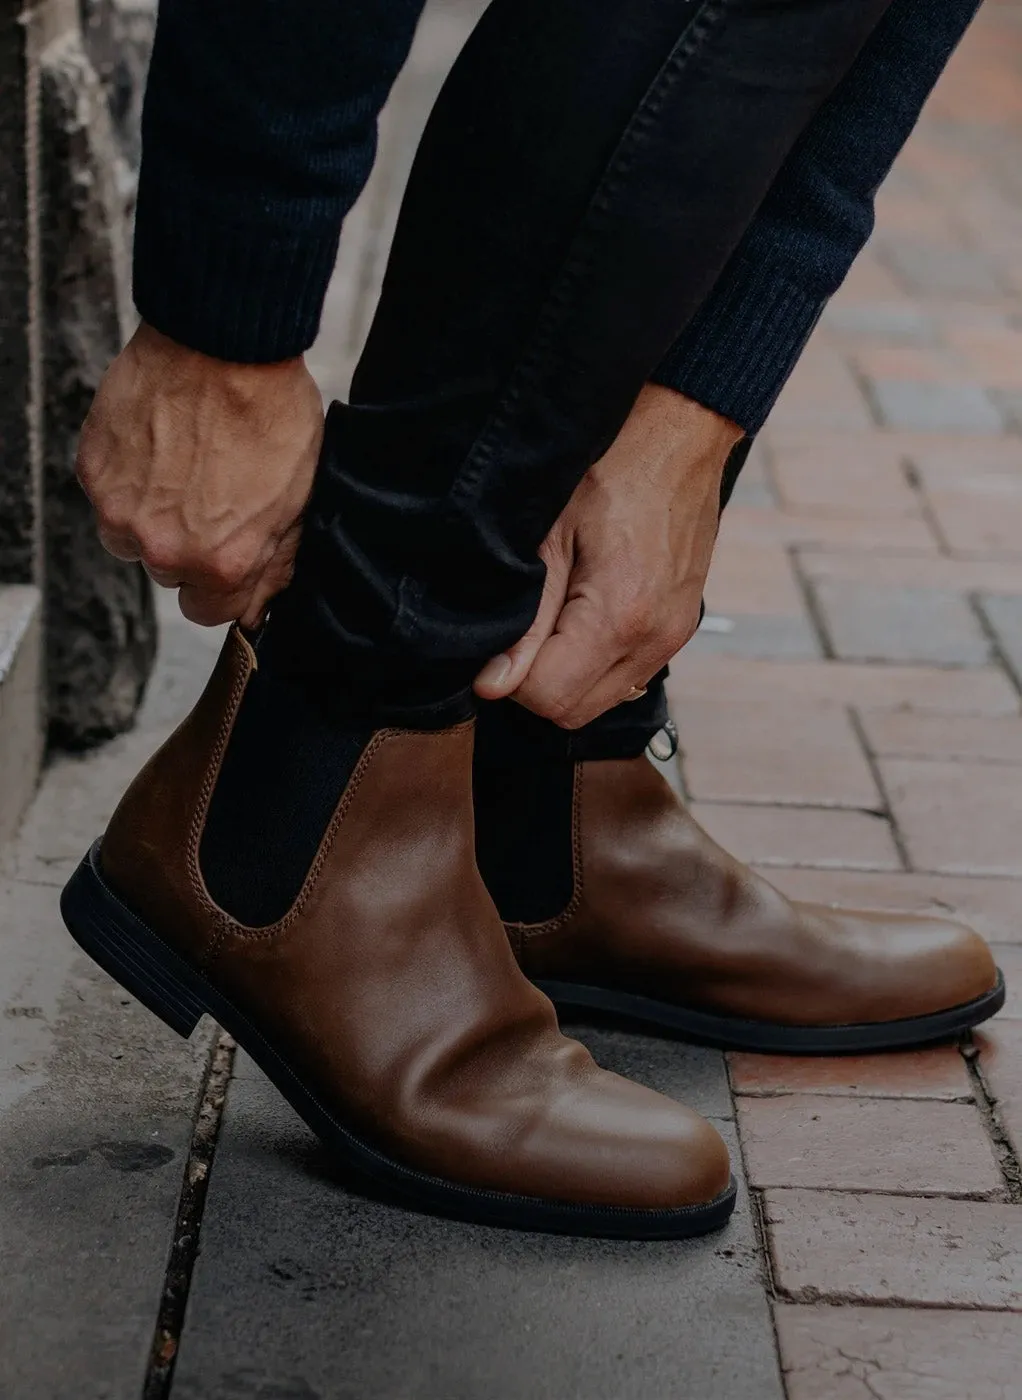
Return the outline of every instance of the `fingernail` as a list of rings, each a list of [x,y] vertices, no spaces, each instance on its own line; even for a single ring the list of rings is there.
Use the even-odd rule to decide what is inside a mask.
[[[506,681],[511,672],[512,666],[511,657],[506,654],[501,654],[487,663],[477,678],[477,683],[499,686]]]

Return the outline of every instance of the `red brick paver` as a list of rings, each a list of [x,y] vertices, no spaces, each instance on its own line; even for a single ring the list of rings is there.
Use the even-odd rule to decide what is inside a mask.
[[[715,627],[678,658],[670,683],[687,793],[707,829],[792,897],[839,907],[867,907],[964,919],[991,940],[1010,987],[1004,1015],[963,1044],[886,1056],[804,1059],[736,1054],[729,1057],[745,1163],[765,1224],[783,1372],[789,1400],[1010,1400],[1022,1395],[1022,250],[1022,0],[987,0],[878,201],[877,233],[830,308],[756,447],[753,471],[725,516],[706,596]]]
[[[830,868],[873,870],[897,870],[902,865],[885,819],[863,812],[795,807],[746,806],[722,803],[694,803],[691,811],[712,837],[742,860],[765,866],[787,866],[800,865]]]
[[[794,1189],[765,1192],[764,1201],[776,1282],[781,1295],[796,1301],[841,1300],[1022,1310],[1022,1211],[1016,1205],[982,1201],[930,1199]]]
[[[1022,877],[1022,777],[1013,765],[976,764],[934,759],[881,759],[880,768],[913,868],[946,873]]]
[[[1022,766],[1022,717],[1008,716],[991,718],[967,715],[943,715],[923,714],[913,711],[863,711],[860,717],[869,749],[879,757],[914,758],[934,758]]]
[[[676,708],[674,715],[682,737],[686,783],[692,798],[721,802],[760,803],[878,810],[882,805],[877,786],[848,713],[839,706],[768,705],[752,698],[738,701],[691,700]],[[798,767],[791,764],[791,749],[798,748],[803,758]]]
[[[683,651],[673,664],[667,691],[680,709],[686,696],[718,700],[727,696],[761,696],[778,702],[824,700],[876,707],[909,707],[945,713],[1018,714],[1019,693],[1002,669],[991,667],[971,670],[943,669],[926,666],[868,665],[856,663],[749,660],[731,656],[687,654]],[[1018,578],[1022,592],[1022,561]]]
[[[971,1104],[884,1098],[860,1098],[801,1094],[739,1100],[739,1120],[750,1183],[753,1187],[798,1186],[907,1194],[1000,1197],[1004,1184],[977,1111]]]
[[[972,1098],[972,1088],[965,1063],[956,1046],[947,1045],[925,1050],[863,1056],[799,1057],[734,1053],[729,1062],[733,1090],[740,1096],[795,1094],[865,1096],[880,1098],[914,1098],[956,1100]]]
[[[1005,1400],[1017,1394],[1022,1366],[1022,1316],[962,1310],[899,1309],[894,1316],[889,1308],[777,1305],[774,1311],[788,1400]]]

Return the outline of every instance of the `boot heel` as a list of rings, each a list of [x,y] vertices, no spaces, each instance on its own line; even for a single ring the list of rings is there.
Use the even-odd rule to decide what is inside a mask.
[[[98,844],[85,858],[61,893],[61,914],[72,937],[92,959],[148,1009],[184,1038],[189,1038],[206,1009],[200,996],[184,980],[190,969],[119,901],[103,880],[96,863]]]

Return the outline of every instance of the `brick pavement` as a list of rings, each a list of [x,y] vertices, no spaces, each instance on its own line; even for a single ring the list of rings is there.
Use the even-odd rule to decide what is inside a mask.
[[[1022,190],[1022,3],[988,1],[879,200],[877,232],[823,322],[761,439],[724,523],[706,598],[711,621],[675,666],[672,687],[685,789],[704,825],[793,895],[830,902],[961,914],[993,940],[1009,978],[1022,976]],[[963,1045],[885,1057],[803,1060],[734,1054],[729,1069],[750,1186],[758,1201],[788,1400],[1004,1400],[1022,1393],[1022,1000],[1015,994],[1001,1019]]]
[[[748,1189],[727,1232],[681,1247],[516,1237],[403,1214],[348,1195],[325,1169],[311,1140],[242,1056],[228,1080],[227,1045],[207,1064],[211,1033],[186,1048],[74,953],[57,920],[55,894],[134,770],[189,703],[209,668],[210,639],[177,621],[166,628],[161,668],[139,729],[96,756],[54,764],[17,845],[0,859],[0,912],[8,987],[0,1024],[0,1208],[6,1287],[0,1287],[0,1390],[6,1398],[168,1395],[167,1362],[178,1355],[173,1397],[463,1397],[610,1400],[781,1400],[776,1345],[788,1400],[1012,1400],[1022,1392],[1022,309],[1022,0],[989,0],[881,199],[877,235],[833,305],[753,455],[725,521],[708,592],[711,623],[678,660],[671,685],[684,753],[671,774],[706,824],[795,898],[962,915],[995,943],[1010,985],[1006,1014],[965,1044],[891,1056],[809,1060],[734,1054],[726,1069],[718,1052],[608,1029],[580,1028],[602,1062],[691,1103],[722,1127]],[[436,84],[482,0],[448,0],[433,8],[383,124],[381,163],[348,227],[314,365],[328,394],[342,393],[379,284],[403,173]]]

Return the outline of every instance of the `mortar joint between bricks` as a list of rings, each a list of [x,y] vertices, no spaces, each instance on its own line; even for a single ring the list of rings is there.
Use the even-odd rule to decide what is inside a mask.
[[[788,545],[786,548],[796,586],[801,594],[810,622],[815,630],[819,639],[824,658],[828,660],[837,660],[838,656],[824,616],[818,604],[811,581],[805,571],[800,551],[798,545]]]
[[[874,421],[875,427],[882,429],[887,426],[880,404],[875,393],[872,379],[861,370],[853,356],[844,355],[844,361]]]
[[[880,798],[881,805],[878,814],[886,819],[894,845],[903,869],[907,871],[912,869],[909,853],[897,823],[887,787],[877,759],[870,746],[867,733],[856,708],[849,705],[846,709],[850,723],[862,750],[865,761],[870,771]]]
[[[995,629],[991,624],[983,607],[980,592],[973,591],[967,594],[967,600],[980,628],[990,645],[993,658],[1005,673],[1012,686],[1022,696],[1022,675],[1018,672]]]
[[[1000,1118],[997,1106],[997,1100],[990,1091],[983,1076],[978,1047],[970,1033],[962,1039],[959,1045],[974,1092],[975,1103],[1006,1187],[1008,1199],[1012,1204],[1022,1204],[1022,1165]]]
[[[765,1213],[763,1193],[749,1185],[750,1177],[737,1102],[738,1098],[733,1084],[729,1054],[724,1055],[725,1070],[732,1106],[735,1129],[750,1205],[750,1215],[763,1274],[763,1279],[768,1298],[775,1299],[779,1297],[774,1272]]]
[[[926,491],[921,473],[913,459],[906,455],[899,460],[904,476],[912,491],[922,518],[936,541],[939,555],[950,558],[952,552],[950,543],[941,525],[940,519],[933,508]]]

